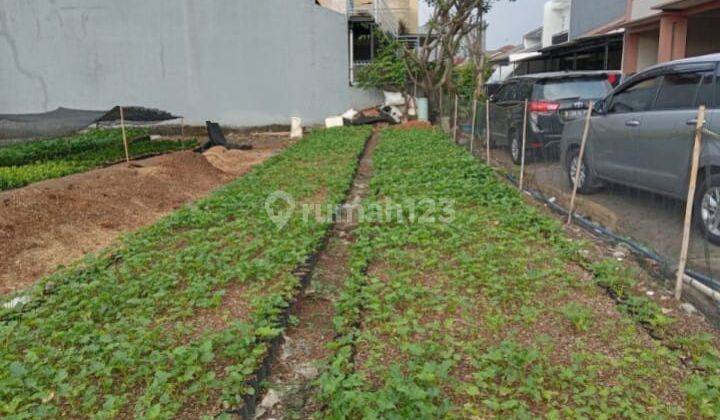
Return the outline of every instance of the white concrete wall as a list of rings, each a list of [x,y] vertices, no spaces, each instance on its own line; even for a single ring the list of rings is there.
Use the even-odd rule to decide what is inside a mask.
[[[660,13],[660,11],[651,9],[656,6],[667,2],[667,0],[632,0],[631,16],[631,20],[635,20],[640,19],[654,15]]]
[[[345,14],[347,13],[347,4],[346,0],[319,0],[318,3],[322,6],[337,12]]]
[[[638,44],[638,59],[637,70],[640,71],[658,63],[659,37],[659,31],[652,31],[640,34]]]
[[[544,7],[543,26],[542,47],[548,47],[552,45],[552,37],[558,34],[569,30],[571,5],[571,0],[548,0]]]
[[[288,122],[291,116],[301,116],[306,123],[319,123],[329,114],[338,114],[350,107],[360,107],[375,103],[376,97],[349,87],[347,25],[345,16],[315,5],[312,0],[121,0],[0,0],[0,113],[46,112],[59,106],[90,109],[106,109],[119,104],[161,108],[184,116],[189,123],[201,123],[210,118],[228,125],[244,126]]]

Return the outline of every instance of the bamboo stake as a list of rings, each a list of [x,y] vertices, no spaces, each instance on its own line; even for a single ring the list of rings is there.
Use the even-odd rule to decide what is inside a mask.
[[[458,109],[458,95],[457,93],[455,94],[454,109],[453,132],[453,140],[457,145],[457,129]]]
[[[122,105],[121,107],[120,105],[119,110],[120,114],[121,126],[123,140],[126,159],[126,162],[130,162],[128,145],[125,127],[124,118],[124,113]]]
[[[524,111],[523,128],[522,141],[521,160],[521,164],[519,182],[519,188],[522,192],[523,189],[525,160],[526,150],[527,131],[528,109],[528,100],[526,99],[524,103]]]
[[[439,106],[440,122],[441,128],[444,132],[444,127],[442,127],[442,118],[444,117],[443,100],[444,94],[441,87],[440,89],[439,87]]]
[[[585,123],[584,130],[581,142],[578,160],[578,163],[574,177],[573,189],[568,214],[567,224],[569,225],[572,223],[572,219],[578,186],[586,145],[587,140],[589,133],[591,119],[594,103],[591,101],[588,108]]]
[[[471,155],[474,155],[475,130],[476,121],[477,107],[477,98],[473,99],[472,113],[473,113],[472,117],[471,136],[470,149]]]
[[[490,101],[489,98],[486,102],[486,161],[487,165],[490,165],[490,144],[491,140],[490,125]]]
[[[697,179],[700,156],[701,152],[703,127],[705,123],[705,116],[706,110],[705,106],[700,106],[698,110],[691,166],[689,186],[687,198],[684,225],[681,252],[676,281],[675,298],[679,301],[681,298],[689,245],[693,208],[695,197]]]

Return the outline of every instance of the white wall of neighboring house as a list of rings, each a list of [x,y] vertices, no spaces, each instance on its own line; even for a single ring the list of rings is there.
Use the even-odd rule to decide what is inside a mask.
[[[651,16],[660,13],[658,10],[653,10],[652,8],[660,4],[668,2],[666,0],[629,0],[632,2],[631,15],[631,20],[636,20]]]
[[[223,0],[132,0],[114,1],[92,0],[55,1],[41,0],[0,0],[0,113],[27,113],[48,111],[59,107],[104,110],[120,104],[160,108],[184,117],[188,123],[200,124],[209,119],[228,125],[241,126],[288,123],[291,116],[300,116],[305,123],[321,123],[327,115],[337,115],[352,107],[360,108],[379,103],[381,98],[349,86],[347,20],[345,15],[317,6],[313,0],[273,0],[251,1]]]
[[[531,32],[530,34],[526,34],[523,38],[523,49],[531,49],[542,45],[542,33]]]
[[[638,45],[638,69],[641,70],[656,64],[658,63],[659,37],[659,31],[648,31],[650,32],[643,33],[639,36]]]
[[[570,20],[571,0],[549,0],[545,5],[544,11],[542,44],[543,48],[547,47],[552,45],[552,37],[558,34],[569,30]]]
[[[396,18],[404,24],[409,33],[417,33],[418,25],[418,0],[374,0],[377,1],[384,2],[391,11],[395,14]]]
[[[346,14],[347,4],[346,0],[318,0],[319,4],[324,7],[339,13]]]

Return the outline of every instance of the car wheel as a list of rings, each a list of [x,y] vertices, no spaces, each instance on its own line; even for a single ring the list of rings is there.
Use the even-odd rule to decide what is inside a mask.
[[[698,191],[695,204],[695,219],[698,223],[701,230],[706,238],[713,244],[720,245],[720,174],[710,175],[710,180],[701,180],[701,185],[698,186]]]
[[[596,181],[589,170],[584,157],[580,163],[579,149],[575,148],[568,153],[567,174],[570,185],[573,186],[575,182],[575,177],[577,172],[578,164],[580,164],[580,175],[578,180],[577,191],[582,194],[588,194],[593,193],[596,189]]]
[[[509,136],[511,140],[510,141],[510,152],[513,163],[517,165],[521,164],[522,146],[519,136],[517,132],[511,132]]]

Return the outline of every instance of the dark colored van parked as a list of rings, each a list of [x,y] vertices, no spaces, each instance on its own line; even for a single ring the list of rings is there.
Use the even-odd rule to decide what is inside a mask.
[[[495,95],[491,96],[490,117],[491,146],[508,146],[514,163],[521,163],[522,130],[524,117],[524,102],[528,99],[528,125],[526,151],[541,150],[559,147],[565,122],[583,115],[589,102],[605,97],[620,80],[620,72],[562,72],[525,75],[506,80]]]
[[[700,105],[707,106],[706,127],[713,132],[720,132],[720,53],[660,64],[641,72],[627,80],[594,107],[585,153],[580,166],[579,193],[590,193],[608,182],[634,187],[686,201],[690,174],[690,161],[697,121],[697,112]],[[707,237],[713,243],[720,244],[720,141],[707,134],[703,139],[700,163],[700,177],[694,205],[696,218]],[[567,124],[563,134],[561,159],[571,184],[578,164],[580,144],[584,127],[584,122],[579,120]]]

